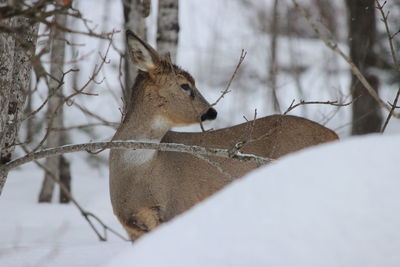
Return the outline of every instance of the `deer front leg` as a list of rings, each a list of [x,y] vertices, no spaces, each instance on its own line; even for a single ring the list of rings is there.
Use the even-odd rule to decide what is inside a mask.
[[[123,220],[119,218],[122,224],[128,233],[132,241],[133,241],[157,227],[163,221],[160,215],[160,206],[155,206],[149,207],[142,208],[137,211],[130,216],[127,220]]]

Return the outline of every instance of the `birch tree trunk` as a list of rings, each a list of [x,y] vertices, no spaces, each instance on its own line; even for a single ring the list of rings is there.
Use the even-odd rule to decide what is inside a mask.
[[[355,65],[359,68],[362,73],[376,91],[378,92],[379,82],[379,78],[375,75],[374,70],[376,67],[377,57],[374,49],[376,41],[376,27],[375,0],[346,0],[348,11],[349,39],[350,56]],[[382,117],[379,103],[370,95],[356,77],[352,74],[352,93],[353,99],[358,98],[353,104],[353,116],[352,134],[357,135],[375,132],[380,132],[382,121]]]
[[[57,79],[57,80],[51,78],[49,81],[49,100],[47,106],[47,125],[49,133],[46,142],[46,147],[54,147],[62,145],[61,135],[61,131],[52,131],[52,128],[63,128],[63,86],[58,82],[62,80],[64,63],[65,47],[65,33],[56,27],[53,27],[52,32],[52,42],[50,58],[51,62],[50,71],[51,76]],[[39,202],[51,202],[55,185],[53,179],[60,179],[60,156],[51,158],[47,158],[45,164],[48,171],[45,172],[44,180],[42,186],[39,196]],[[55,23],[59,25],[66,25],[66,16],[63,14],[55,14]]]
[[[150,14],[151,4],[151,0],[122,0],[123,4],[124,17],[125,21],[125,30],[129,29],[136,33],[142,40],[147,40],[147,30],[145,22],[145,18]],[[138,69],[134,66],[129,58],[127,51],[124,61],[125,71],[125,86],[123,94],[125,108],[131,105],[132,91],[133,83],[136,78]]]
[[[179,33],[179,0],[159,0],[158,3],[157,41],[157,48],[158,52],[162,55],[170,54],[172,62],[176,61],[177,50]]]
[[[12,154],[15,149],[15,143],[21,121],[21,116],[23,112],[26,97],[29,91],[29,87],[31,75],[31,60],[35,51],[38,25],[33,23],[30,19],[21,17],[17,18],[13,18],[5,22],[6,25],[16,29],[15,33],[10,34],[6,33],[0,33],[0,126],[0,165],[6,163],[11,160]],[[7,173],[0,173],[0,195],[6,181]]]

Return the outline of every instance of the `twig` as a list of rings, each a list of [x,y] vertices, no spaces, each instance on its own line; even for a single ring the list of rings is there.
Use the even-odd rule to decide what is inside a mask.
[[[101,242],[102,241],[107,241],[107,237],[106,233],[109,231],[118,237],[125,241],[129,241],[130,240],[107,225],[100,219],[94,214],[85,210],[73,196],[66,186],[65,184],[61,183],[61,181],[55,177],[55,176],[47,167],[36,160],[33,161],[38,167],[42,169],[47,173],[48,173],[50,177],[54,182],[58,184],[63,192],[73,204],[77,208],[93,230]],[[99,231],[94,225],[90,218],[92,218],[103,227],[104,233],[103,236]],[[25,145],[21,145],[22,149],[29,154],[29,151]]]
[[[100,116],[90,111],[86,108],[79,104],[75,102],[73,102],[73,105],[77,108],[83,113],[99,121],[104,125],[114,127],[119,125],[111,122],[106,120]]]
[[[357,123],[361,121],[367,117],[372,113],[375,111],[372,109],[366,112],[361,116],[355,120],[349,122],[337,127],[331,130],[334,130],[336,132],[350,125],[353,125],[353,123]]]
[[[214,106],[218,104],[221,99],[228,93],[230,92],[229,87],[230,89],[231,84],[239,69],[245,58],[248,52],[242,49],[240,57],[237,65],[236,66],[234,71],[226,87],[221,93],[221,94],[217,100],[212,104],[209,106]]]
[[[234,72],[233,72],[231,77],[228,82],[226,88],[222,91],[220,96],[219,97],[214,103],[210,104],[210,107],[212,107],[218,104],[225,95],[230,92],[229,87],[230,89],[231,84],[239,69],[247,54],[247,51],[245,51],[242,49],[240,57],[238,63],[235,68]],[[199,124],[202,131],[202,132],[206,132],[208,130],[205,130],[203,123],[200,119],[199,122]]]
[[[53,173],[44,165],[35,160],[35,163],[47,173],[50,174],[50,178],[56,183],[58,184],[63,192],[73,204],[77,207],[81,214],[85,219],[88,223],[99,239],[101,241],[107,241],[107,231],[111,232],[111,233],[125,241],[131,241],[125,237],[121,234],[107,225],[99,218],[94,214],[84,209],[83,208],[72,195],[64,184],[60,182],[60,180],[55,177]],[[91,218],[93,219],[102,226],[104,234],[101,234],[92,221]]]
[[[376,8],[380,11],[382,18],[381,20],[384,24],[387,36],[387,40],[388,39],[392,57],[395,67],[396,71],[400,72],[400,65],[397,58],[397,54],[395,49],[394,47],[393,40],[395,36],[395,34],[393,35],[391,34],[388,23],[389,11],[385,14],[384,10],[383,9],[387,2],[385,0],[383,4],[380,4],[379,0],[376,0]]]
[[[392,105],[391,103],[392,108],[389,113],[387,117],[383,127],[381,131],[382,134],[385,130],[388,124],[390,119],[392,116],[395,109],[399,107],[397,107],[398,98],[399,100],[400,91],[400,87],[398,90],[394,101]]]
[[[62,74],[61,80],[58,80],[54,78],[53,79],[57,81],[58,84],[56,88],[50,92],[48,96],[38,108],[30,113],[31,114],[28,114],[23,118],[20,120],[23,121],[31,118],[34,116],[43,109],[48,102],[50,98],[56,95],[61,87],[64,83],[65,76],[69,73],[79,71],[75,69],[70,69]],[[47,74],[50,78],[50,74],[48,73]],[[50,88],[49,84],[48,87]]]
[[[67,145],[51,148],[28,154],[22,157],[15,159],[0,167],[1,172],[10,170],[24,164],[35,160],[59,155],[69,153],[81,151],[92,151],[106,148],[109,149],[149,149],[161,151],[178,152],[188,153],[193,155],[197,154],[209,156],[215,156],[225,158],[229,158],[245,162],[254,162],[260,164],[266,164],[272,162],[272,159],[249,154],[238,153],[232,156],[230,154],[228,149],[209,148],[197,146],[189,146],[181,144],[169,143],[137,142],[139,141],[112,141],[108,142],[98,142]]]
[[[104,56],[103,56],[99,53],[101,60],[100,64],[95,66],[91,76],[90,76],[88,81],[79,89],[75,89],[73,93],[66,97],[64,99],[56,108],[55,110],[55,114],[57,113],[64,104],[65,103],[69,103],[73,97],[82,93],[94,80],[99,73],[103,66],[109,62],[106,59],[107,56],[113,39],[113,35],[111,35],[109,40],[109,44],[107,48]],[[40,147],[41,148],[44,143],[48,137],[52,129],[52,125],[54,121],[55,117],[56,116],[53,116],[48,119],[48,126],[47,130],[42,138],[36,146],[32,151],[33,152],[37,151]],[[58,90],[61,86],[62,85],[65,74],[66,73],[64,73],[60,82],[56,90]],[[106,123],[108,122],[104,121],[102,122]]]
[[[287,110],[282,114],[285,115],[297,107],[302,105],[317,104],[323,104],[335,106],[340,107],[347,106],[355,102],[358,98],[356,98],[351,101],[347,103],[340,103],[337,101],[308,101],[300,100],[300,102],[296,104],[293,103],[295,102],[294,98]]]
[[[99,123],[92,123],[77,125],[68,126],[60,128],[52,128],[52,130],[57,131],[67,131],[75,129],[79,129],[90,128],[100,126],[111,127],[115,129],[117,128],[119,124],[117,123],[111,123],[110,121],[110,124],[102,123],[103,122]]]
[[[370,95],[380,104],[380,106],[390,111],[392,107],[383,101],[359,69],[352,61],[349,56],[346,55],[338,46],[338,44],[324,37],[320,31],[317,25],[313,22],[311,18],[306,12],[298,3],[296,0],[292,0],[292,1],[296,8],[302,15],[307,21],[314,31],[320,40],[322,40],[326,46],[336,53],[346,61],[350,68],[352,72],[358,79],[365,88]],[[392,116],[400,119],[400,114],[393,112]]]
[[[222,174],[230,180],[228,181],[233,181],[234,179],[232,175],[228,172],[222,168],[222,166],[218,162],[210,160],[210,159],[203,155],[198,154],[194,154],[194,156],[200,159],[205,161],[206,162],[211,166],[215,168]]]
[[[257,109],[255,109],[253,118],[252,122],[248,124],[249,126],[247,137],[242,141],[237,142],[233,147],[229,149],[229,153],[231,157],[234,155],[235,155],[246,145],[250,142],[252,142],[253,137],[252,139],[254,129],[255,127],[257,116]],[[246,121],[249,122],[245,116],[243,116]],[[246,134],[247,130],[246,132],[243,134]]]

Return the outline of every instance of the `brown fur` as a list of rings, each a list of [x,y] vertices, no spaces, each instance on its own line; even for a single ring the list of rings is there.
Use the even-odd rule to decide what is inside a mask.
[[[292,116],[275,115],[223,129],[201,133],[182,133],[169,131],[172,126],[195,123],[209,109],[209,105],[195,87],[194,81],[188,73],[166,62],[147,45],[134,39],[131,54],[143,48],[144,62],[140,62],[136,56],[136,64],[146,70],[140,73],[135,83],[133,103],[113,140],[150,140],[156,142],[166,142],[229,149],[239,142],[247,141],[241,152],[273,158],[278,158],[286,154],[303,148],[339,139],[334,132],[316,123],[303,118]],[[133,151],[121,149],[113,149],[110,153],[110,193],[114,212],[133,240],[150,231],[163,222],[171,219],[222,188],[231,182],[257,167],[255,163],[248,163],[214,157],[209,158],[218,163],[231,177],[222,174],[206,162],[188,154],[173,152],[153,152],[146,150]],[[181,89],[180,84],[190,84],[192,88],[191,94]],[[137,39],[134,35],[128,37]]]

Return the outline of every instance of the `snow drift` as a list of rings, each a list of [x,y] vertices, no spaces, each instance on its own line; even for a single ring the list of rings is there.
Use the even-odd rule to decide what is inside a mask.
[[[287,157],[274,164],[255,171],[198,206],[140,240],[111,261],[108,266],[364,266],[400,266],[400,214],[400,177],[397,165],[400,142],[399,136],[386,137],[376,136],[354,138],[343,142],[338,142],[306,150]]]

